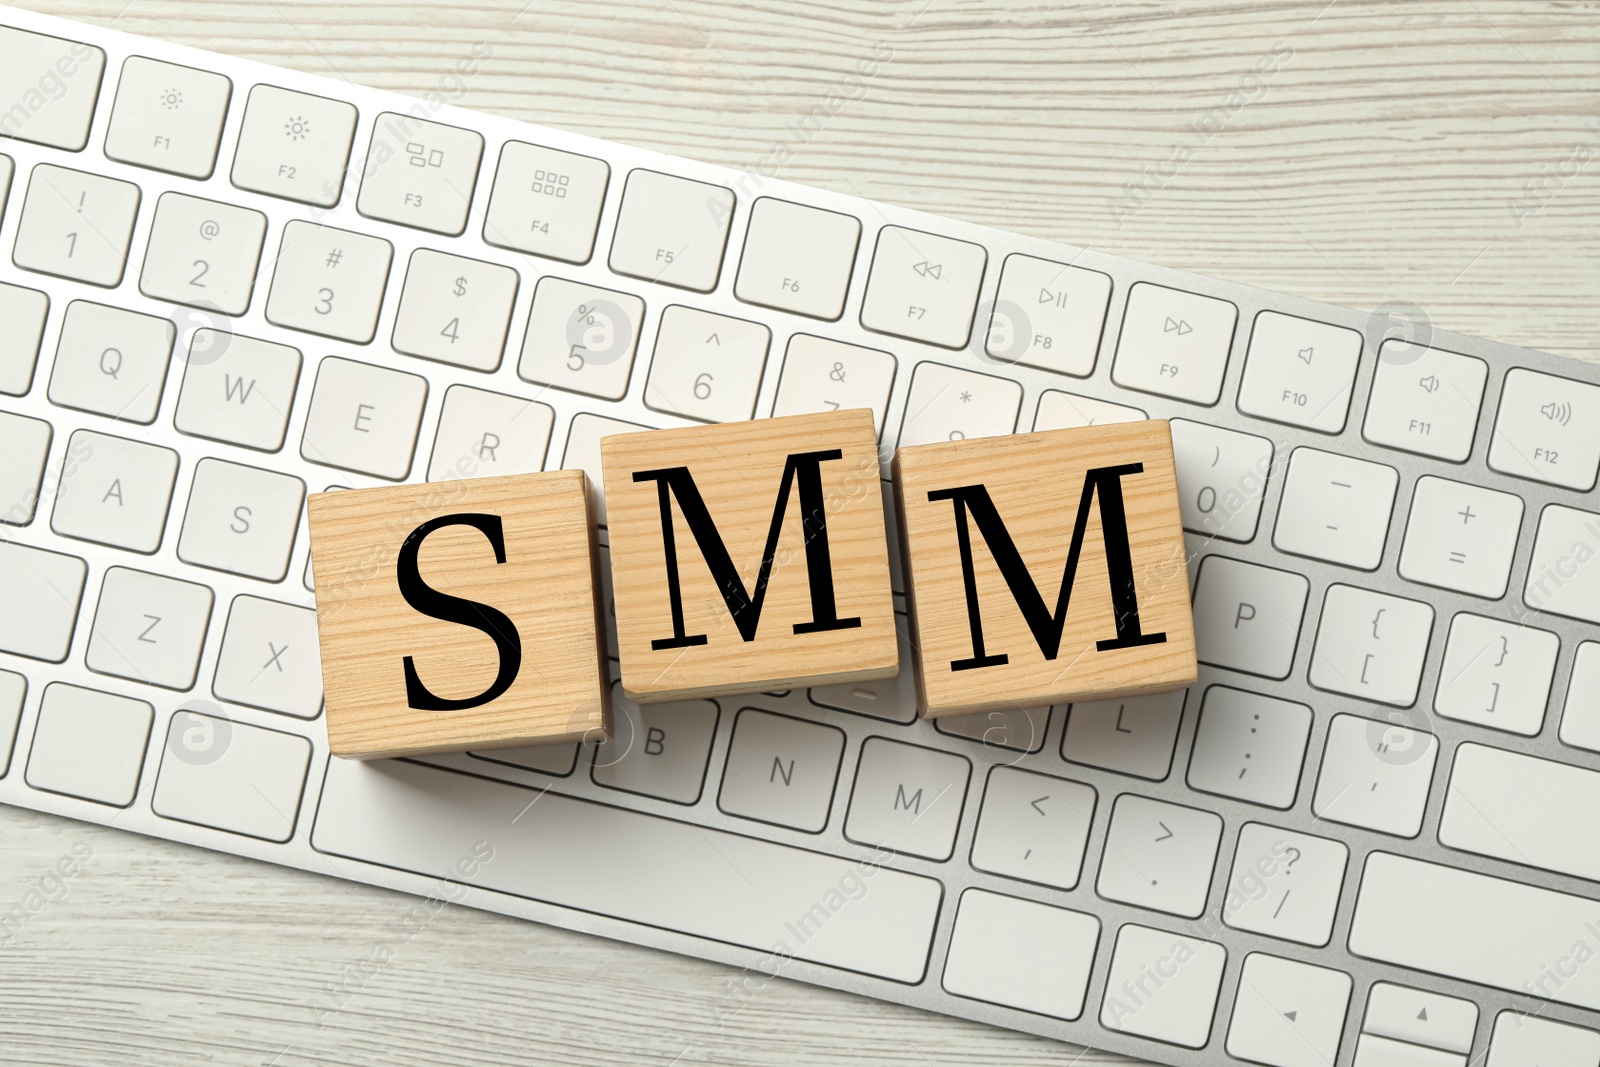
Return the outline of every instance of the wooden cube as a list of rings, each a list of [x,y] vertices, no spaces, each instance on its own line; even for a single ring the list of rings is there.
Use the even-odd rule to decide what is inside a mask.
[[[876,438],[871,411],[861,409],[615,435],[601,441],[616,622],[623,692],[632,700],[645,703],[882,678],[898,673],[898,656]]]
[[[363,758],[574,741],[611,732],[608,688],[598,609],[597,553],[585,477],[581,471],[550,472],[323,493],[308,500],[329,745],[335,755]]]
[[[1166,421],[1145,421],[920,445],[897,450],[894,471],[903,537],[920,713],[929,717],[1173,690],[1194,682],[1198,672],[1170,429]]]

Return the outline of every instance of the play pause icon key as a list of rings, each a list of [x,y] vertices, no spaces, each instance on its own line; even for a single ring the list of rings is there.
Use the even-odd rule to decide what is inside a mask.
[[[1093,371],[1112,287],[1111,279],[1098,271],[1014,253],[1005,260],[998,295],[993,307],[987,329],[985,351],[994,361],[1026,365],[1084,377]]]

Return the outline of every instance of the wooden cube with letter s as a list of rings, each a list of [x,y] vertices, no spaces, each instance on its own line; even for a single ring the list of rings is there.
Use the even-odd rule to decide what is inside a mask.
[[[574,741],[611,734],[609,696],[598,607],[598,558],[585,475],[580,470],[538,473],[322,493],[308,500],[329,744],[334,755],[363,758]]]
[[[622,690],[630,699],[645,703],[891,677],[899,668],[875,430],[871,410],[861,409],[623,434],[601,440]]]
[[[1147,421],[919,445],[898,450],[894,464],[916,658],[919,711],[929,717],[1175,690],[1194,682],[1198,672],[1170,429],[1165,421]]]

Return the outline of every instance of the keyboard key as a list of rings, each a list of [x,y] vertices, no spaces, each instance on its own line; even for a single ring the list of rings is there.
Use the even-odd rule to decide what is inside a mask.
[[[1547,1019],[1513,1010],[1502,1010],[1496,1018],[1488,1053],[1487,1067],[1591,1067],[1600,1061],[1600,1032]]]
[[[152,799],[153,811],[162,817],[277,842],[287,841],[293,834],[311,755],[311,744],[303,737],[181,709],[172,716]]]
[[[147,702],[62,683],[51,683],[44,691],[24,779],[32,788],[123,808],[129,807],[136,795],[155,709]]]
[[[1536,610],[1600,624],[1600,569],[1586,564],[1595,558],[1595,538],[1600,537],[1600,515],[1559,505],[1546,505],[1541,512],[1523,593],[1524,604]]]
[[[1215,684],[1206,689],[1187,777],[1190,788],[1283,809],[1290,808],[1295,798],[1312,720],[1312,709],[1305,705]]]
[[[542,471],[555,417],[554,409],[539,402],[456,384],[447,390],[428,470],[428,481]]]
[[[773,415],[778,416],[854,408],[872,408],[875,428],[881,434],[891,388],[896,372],[896,359],[890,353],[803,334],[795,334],[790,338],[779,381]]]
[[[23,269],[68,278],[107,288],[117,287],[123,276],[131,235],[141,196],[139,188],[131,183],[41,163],[33,168],[16,236],[12,262]]]
[[[1304,575],[1210,555],[1201,561],[1193,604],[1198,659],[1212,665],[1278,679],[1289,676],[1310,585]]]
[[[498,368],[504,351],[519,275],[513,268],[419,248],[411,256],[396,315],[391,345],[399,352],[477,370],[492,371]]]
[[[1406,708],[1415,701],[1435,614],[1431,605],[1345,585],[1332,585],[1327,591],[1308,678],[1315,687]]]
[[[1329,434],[1339,434],[1345,426],[1354,378],[1362,351],[1363,337],[1354,330],[1274,312],[1261,311],[1255,320],[1238,399],[1240,412]]]
[[[285,226],[265,310],[267,320],[277,325],[360,344],[373,340],[394,247],[386,240],[295,219]]]
[[[1380,445],[1462,463],[1471,452],[1488,366],[1478,359],[1390,338],[1381,346],[1363,431],[1365,438]]]
[[[951,856],[972,766],[966,758],[872,736],[863,743],[843,834],[852,841],[941,861]]]
[[[179,461],[177,453],[169,449],[80,429],[69,438],[50,526],[58,534],[148,554],[155,552],[161,542]]]
[[[155,420],[177,331],[171,320],[76,299],[67,307],[48,390],[52,404],[96,413],[122,421],[147,424]]]
[[[3,129],[5,136],[74,152],[85,148],[105,65],[105,53],[96,46],[0,25],[0,99],[16,104],[7,114]]]
[[[310,462],[347,469],[394,481],[403,480],[410,469],[428,386],[426,378],[338,357],[327,357],[320,364],[301,444],[301,456]]]
[[[1034,431],[1070,428],[1145,420],[1148,416],[1143,410],[1057,390],[1047,390],[1040,395],[1033,426]]]
[[[816,686],[808,690],[809,700],[819,706],[850,712],[880,720],[908,725],[916,719],[915,688],[908,622],[904,614],[897,614],[896,619],[900,672],[891,678]]]
[[[1002,363],[1016,363],[1079,377],[1092,373],[1103,332],[1112,286],[1111,278],[1101,272],[1014,253],[1004,260],[995,307],[987,328],[985,352]]]
[[[462,826],[494,826],[492,861],[477,866],[470,881],[487,889],[768,952],[777,944],[795,958],[914,984],[922,979],[944,890],[933,879],[669,819],[413,763],[332,760],[317,812],[311,843],[319,851],[437,877],[463,860]],[[836,892],[850,900],[822,921],[812,909]],[[651,892],[639,893],[641,872],[649,872]]]
[[[27,679],[22,675],[9,671],[0,670],[0,774],[9,773],[11,759],[28,685]]]
[[[610,270],[619,274],[701,292],[709,292],[716,288],[736,197],[724,187],[638,168],[627,176],[609,260]]]
[[[482,752],[472,751],[467,754],[481,760],[531,770],[558,777],[569,777],[575,769],[579,747],[576,743],[506,747]]]
[[[752,419],[771,337],[770,329],[761,324],[674,305],[663,311],[645,391],[645,404],[655,410],[708,422],[731,422]]]
[[[960,898],[942,981],[945,990],[956,995],[1067,1020],[1075,1020],[1082,1015],[1089,978],[1100,933],[1100,921],[1092,915],[970,888]]]
[[[1185,529],[1229,541],[1248,542],[1254,538],[1273,460],[1274,448],[1272,440],[1181,419],[1170,420],[1182,519]]]
[[[1438,740],[1433,734],[1379,720],[1341,713],[1333,718],[1325,744],[1322,765],[1312,805],[1313,812],[1320,818],[1404,837],[1415,837],[1420,828],[1438,750]]]
[[[879,231],[860,316],[861,324],[870,330],[953,349],[965,348],[970,337],[978,294],[987,261],[987,251],[980,245],[896,226],[885,226]]]
[[[718,704],[704,699],[641,706],[622,696],[619,686],[612,684],[614,736],[595,745],[592,778],[598,785],[681,804],[695,804],[701,796],[719,713]]]
[[[1047,706],[976,713],[965,715],[946,716],[934,720],[935,730],[946,735],[962,737],[982,743],[986,748],[1030,752],[1042,749],[1049,722],[1050,710]]]
[[[1138,697],[1080,702],[1072,704],[1062,742],[1061,754],[1064,760],[1157,781],[1164,780],[1170,771],[1175,743],[1188,690]]]
[[[1600,752],[1600,642],[1584,641],[1578,645],[1564,702],[1559,731],[1560,740],[1567,745]]]
[[[214,600],[212,591],[203,585],[121,567],[107,569],[93,623],[86,655],[87,666],[95,672],[185,691],[193,686]]]
[[[452,236],[463,233],[484,146],[483,136],[475,131],[417,118],[413,115],[388,112],[377,115],[363,173],[356,209],[365,216]]]
[[[1251,953],[1244,961],[1226,1043],[1227,1053],[1234,1058],[1276,1067],[1329,1067],[1336,1061],[1353,983],[1347,973],[1261,953]]]
[[[0,466],[0,523],[24,527],[34,520],[53,431],[51,425],[45,421],[0,411],[0,455],[6,458]]]
[[[357,119],[356,107],[344,102],[258,83],[249,94],[231,174],[233,184],[243,189],[323,207],[333,207],[340,199]]]
[[[1439,829],[1440,842],[1452,848],[1593,880],[1600,879],[1600,843],[1591,835],[1573,832],[1572,823],[1561,814],[1592,811],[1600,799],[1600,772],[1472,743],[1463,743],[1456,750]]]
[[[718,802],[719,809],[734,815],[815,833],[826,828],[846,735],[837,728],[745,707],[736,719]]]
[[[1359,1036],[1352,1067],[1467,1067],[1467,1057],[1396,1041],[1370,1034],[1363,1034]]]
[[[1362,1027],[1364,1032],[1427,1047],[1466,1055],[1470,1053],[1478,1016],[1478,1006],[1471,1001],[1387,982],[1378,982],[1371,986]]]
[[[1537,734],[1542,726],[1560,642],[1555,633],[1462,612],[1452,619],[1433,707],[1442,716],[1529,736]]]
[[[0,321],[7,323],[7,328],[0,336],[0,393],[18,396],[25,395],[30,389],[37,360],[50,301],[44,292],[0,282]]]
[[[1219,396],[1238,314],[1237,307],[1227,301],[1142,282],[1130,289],[1112,378],[1119,385],[1205,405],[1215,404]]]
[[[267,218],[259,212],[169,191],[158,200],[139,286],[143,295],[180,304],[218,310],[230,316],[243,315],[250,303],[266,229]]]
[[[914,370],[900,435],[899,446],[904,447],[937,441],[950,441],[1008,434],[1014,432],[1022,394],[1021,385],[1011,380],[923,361]]]
[[[1494,599],[1504,595],[1516,547],[1524,506],[1521,497],[1433,476],[1418,478],[1398,564],[1399,574],[1408,580]]]
[[[213,681],[213,692],[219,699],[310,720],[318,716],[324,699],[315,611],[245,594],[234,598],[230,608]]]
[[[995,766],[989,774],[973,844],[971,862],[975,869],[1066,890],[1075,888],[1080,878],[1087,839],[1096,803],[1096,792],[1091,786],[1007,766]]]
[[[1241,828],[1222,915],[1226,925],[1308,945],[1323,946],[1329,942],[1350,851],[1343,842],[1250,822]]]
[[[304,500],[306,487],[298,477],[206,457],[198,462],[177,548],[179,558],[190,564],[274,582],[281,581],[286,574]]]
[[[602,160],[517,141],[509,141],[502,147],[483,232],[486,243],[576,264],[586,263],[592,255],[598,223],[609,179],[610,167]]]
[[[7,606],[0,614],[0,651],[58,664],[67,658],[87,574],[87,564],[77,557],[0,541],[0,603]]]
[[[1104,897],[1178,915],[1197,918],[1204,910],[1222,829],[1222,820],[1214,813],[1124,793],[1114,804],[1096,889]]]
[[[1303,447],[1292,452],[1273,538],[1274,546],[1283,551],[1367,570],[1376,569],[1382,557],[1399,477],[1394,467]]]
[[[298,348],[210,329],[196,330],[185,367],[174,419],[175,427],[183,433],[274,453],[283,445],[303,360]]]
[[[1497,471],[1581,491],[1593,489],[1600,460],[1600,387],[1521,368],[1513,368],[1506,373],[1488,458],[1489,466]]]
[[[629,294],[598,288],[547,276],[538,281],[518,367],[518,376],[528,381],[611,400],[622,399],[627,389],[638,336],[646,308],[642,300]]]
[[[600,441],[604,437],[616,434],[651,429],[647,426],[580,412],[572,420],[562,462],[562,469],[580,469],[585,471],[588,479],[591,501],[596,509],[595,520],[599,526],[604,527],[606,518],[603,485],[603,473],[600,455]]]
[[[1186,1047],[1201,1048],[1208,1040],[1227,954],[1222,945],[1129,923],[1119,929],[1100,1014],[1100,1023],[1109,1030],[1132,1033]],[[1164,978],[1160,985],[1151,980],[1152,973]]]
[[[106,137],[105,155],[123,162],[198,179],[208,178],[213,170],[232,89],[231,80],[220,74],[133,55],[124,62]]]
[[[754,202],[734,292],[740,301],[832,321],[841,318],[862,230],[859,220],[851,216],[763,196]]]

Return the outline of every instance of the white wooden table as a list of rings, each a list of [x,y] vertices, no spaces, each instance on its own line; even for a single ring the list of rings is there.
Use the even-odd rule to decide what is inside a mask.
[[[417,94],[437,89],[458,104],[740,167],[775,168],[783,177],[1350,305],[1583,358],[1600,358],[1600,12],[1594,6],[1490,0],[1462,3],[1239,0],[1223,5],[1033,0],[761,0],[737,4],[700,0],[433,0],[20,0],[32,7],[210,49]],[[791,1063],[1044,1064],[1102,1057],[1072,1047],[778,980],[732,1018],[729,969],[452,907],[405,933],[411,898],[22,811],[0,808],[0,914],[10,909],[73,847],[93,849],[81,871],[0,949],[0,1062],[74,1065],[270,1064],[409,1065]],[[480,42],[493,52],[464,84],[450,72]],[[832,92],[839,96],[825,122],[803,118]],[[380,969],[365,964],[387,942],[394,956]]]

